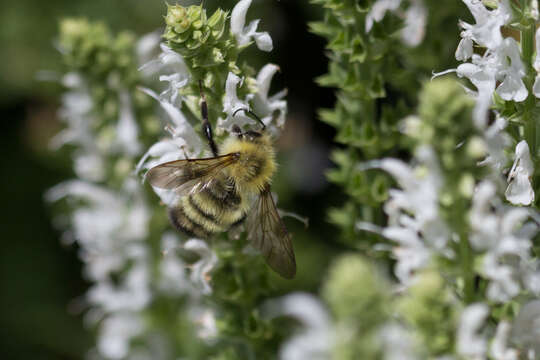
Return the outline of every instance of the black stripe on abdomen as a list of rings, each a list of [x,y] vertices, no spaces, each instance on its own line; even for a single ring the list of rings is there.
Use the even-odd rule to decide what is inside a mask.
[[[226,190],[221,187],[209,187],[202,191],[198,196],[204,196],[206,200],[212,202],[213,206],[219,209],[230,210],[237,210],[241,202],[241,198],[237,195],[234,187]]]
[[[174,208],[169,208],[168,213],[169,219],[171,223],[178,231],[182,232],[191,237],[196,237],[205,239],[209,238],[212,234],[205,229],[200,225],[192,221],[185,213],[182,207],[176,207]]]
[[[213,214],[206,212],[198,205],[197,201],[195,201],[193,197],[199,195],[197,194],[195,195],[189,195],[188,200],[190,206],[197,214],[205,219],[210,222],[216,225],[216,226],[220,226],[219,225],[217,218]]]

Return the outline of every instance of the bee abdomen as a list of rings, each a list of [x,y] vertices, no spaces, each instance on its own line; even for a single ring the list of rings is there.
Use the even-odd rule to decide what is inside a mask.
[[[176,207],[168,209],[168,213],[171,224],[178,230],[182,232],[191,237],[196,237],[205,239],[211,237],[212,233],[207,231],[205,228],[190,219],[186,214],[184,210],[181,206]]]

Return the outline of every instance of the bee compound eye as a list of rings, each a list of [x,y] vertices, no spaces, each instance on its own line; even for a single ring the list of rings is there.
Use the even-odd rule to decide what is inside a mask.
[[[249,135],[250,140],[254,140],[260,137],[261,137],[261,133],[254,131],[250,130],[245,133],[248,137]]]

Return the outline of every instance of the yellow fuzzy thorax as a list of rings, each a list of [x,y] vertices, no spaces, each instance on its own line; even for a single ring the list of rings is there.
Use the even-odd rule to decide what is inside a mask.
[[[275,160],[275,152],[271,138],[265,133],[251,141],[232,137],[226,140],[222,147],[222,154],[239,153],[239,160],[227,168],[228,175],[234,179],[239,193],[248,193],[257,194],[263,191],[270,182],[277,167]]]

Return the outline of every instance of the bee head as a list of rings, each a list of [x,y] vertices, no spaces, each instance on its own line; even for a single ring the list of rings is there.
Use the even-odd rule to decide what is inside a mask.
[[[242,131],[239,126],[235,124],[234,126],[233,124],[232,132],[240,139],[242,139],[251,142],[258,142],[258,140],[262,137],[263,133],[258,131],[250,130],[246,131]]]

